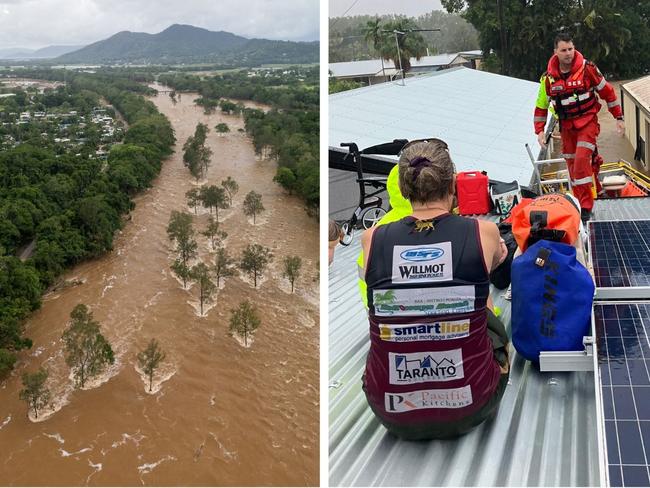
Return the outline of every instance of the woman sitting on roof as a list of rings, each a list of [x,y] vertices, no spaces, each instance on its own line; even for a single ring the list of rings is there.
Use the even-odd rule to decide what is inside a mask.
[[[363,387],[372,410],[390,432],[402,438],[411,440],[456,437],[472,429],[495,412],[507,384],[509,368],[507,335],[503,326],[493,313],[489,299],[489,272],[503,260],[507,252],[500,244],[499,232],[495,224],[450,214],[455,190],[455,169],[445,142],[435,139],[412,142],[403,148],[399,162],[399,186],[402,193],[411,203],[413,212],[401,220],[367,230],[362,237],[370,325],[371,345],[363,381]]]

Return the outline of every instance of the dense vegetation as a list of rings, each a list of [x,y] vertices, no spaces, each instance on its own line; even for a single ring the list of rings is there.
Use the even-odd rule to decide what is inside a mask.
[[[254,75],[247,71],[239,71],[206,78],[183,74],[160,75],[160,82],[172,87],[177,91],[196,91],[201,95],[197,102],[209,111],[219,106],[222,110],[237,113],[237,105],[225,99],[250,100],[270,105],[272,109],[267,112],[255,109],[243,109],[246,132],[251,136],[257,154],[272,157],[278,161],[278,175],[276,179],[285,189],[302,197],[312,210],[317,211],[319,203],[319,97],[317,68],[305,69],[294,68],[283,72],[264,71]]]
[[[0,375],[10,370],[16,359],[15,351],[31,346],[31,341],[22,335],[22,322],[29,313],[39,307],[41,294],[65,268],[85,259],[99,255],[112,248],[114,232],[122,225],[121,216],[133,208],[130,198],[135,192],[149,186],[160,169],[162,159],[170,154],[175,140],[172,128],[167,119],[158,113],[154,105],[137,94],[146,92],[146,87],[126,78],[67,73],[67,86],[39,94],[22,92],[0,100],[0,117],[7,121],[21,113],[42,110],[86,116],[103,96],[122,114],[129,125],[121,144],[112,145],[107,141],[107,154],[103,157],[96,157],[97,134],[92,135],[89,125],[85,129],[85,143],[68,147],[53,141],[52,134],[40,132],[42,127],[33,122],[22,124],[8,122],[3,128],[6,143],[0,153]],[[16,255],[29,244],[35,245],[33,255],[22,262]],[[75,128],[74,121],[60,120],[59,130]],[[43,75],[51,79],[63,76],[60,72],[48,72]]]
[[[394,34],[380,32],[382,43],[375,43],[367,36],[367,27],[369,23],[378,22],[382,26],[381,30],[390,30],[390,24],[405,18],[404,17],[389,15],[379,17],[365,16],[339,17],[329,19],[329,62],[339,62],[380,58],[382,50],[375,47],[385,43],[391,47],[395,46]],[[478,49],[479,45],[477,31],[465,20],[461,16],[449,14],[442,11],[433,11],[425,15],[409,19],[418,29],[440,29],[440,32],[424,32],[420,33],[423,39],[425,55],[427,52],[431,55],[442,53],[450,53]]]
[[[638,76],[650,72],[650,2],[641,2],[634,0],[598,0],[576,1],[545,0],[544,2],[475,0],[441,0],[447,11],[459,13],[478,30],[481,50],[485,53],[494,52],[493,59],[487,59],[493,70],[508,75],[537,81],[544,70],[553,48],[553,41],[556,34],[565,29],[574,35],[576,48],[589,59],[595,62],[606,75],[622,78]]]

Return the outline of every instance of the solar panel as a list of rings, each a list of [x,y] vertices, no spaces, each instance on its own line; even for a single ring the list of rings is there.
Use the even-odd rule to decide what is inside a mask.
[[[650,303],[607,303],[594,305],[594,323],[597,340],[598,379],[602,410],[601,429],[603,433],[609,487],[650,486]]]
[[[594,271],[594,275],[597,291],[596,297],[601,299],[616,298],[650,298],[650,220],[594,221],[589,223],[589,241],[590,257]]]

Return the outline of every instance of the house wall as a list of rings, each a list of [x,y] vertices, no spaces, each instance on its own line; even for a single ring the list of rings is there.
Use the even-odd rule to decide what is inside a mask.
[[[650,115],[644,107],[627,91],[623,90],[623,103],[625,119],[625,136],[635,150],[636,160],[640,159],[637,153],[638,139],[639,135],[644,142],[644,154],[641,155],[646,166],[650,163]]]

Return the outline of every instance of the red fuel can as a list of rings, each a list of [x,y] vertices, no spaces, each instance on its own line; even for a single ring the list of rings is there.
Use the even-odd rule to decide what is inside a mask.
[[[459,212],[462,215],[479,214],[487,214],[490,209],[490,205],[488,187],[488,176],[482,172],[474,171],[458,173],[456,181]]]

